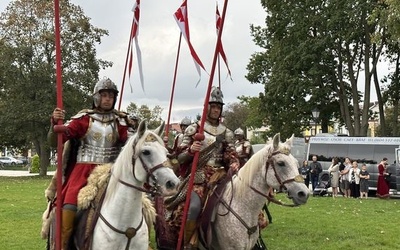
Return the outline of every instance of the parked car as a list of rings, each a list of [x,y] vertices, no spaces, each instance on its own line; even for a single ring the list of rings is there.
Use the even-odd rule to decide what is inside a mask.
[[[0,157],[0,162],[4,164],[5,165],[22,165],[24,161],[16,159],[13,157]]]
[[[21,160],[23,162],[21,163],[25,165],[28,164],[29,161],[27,157],[23,156],[14,157],[18,160]]]

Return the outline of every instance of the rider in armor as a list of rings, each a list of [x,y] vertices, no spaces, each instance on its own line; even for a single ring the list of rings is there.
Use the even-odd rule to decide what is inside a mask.
[[[253,152],[252,147],[249,141],[245,138],[244,133],[244,131],[240,128],[239,128],[235,130],[234,133],[236,139],[235,144],[235,148],[239,158],[240,162],[240,167],[242,167],[248,160],[252,154]]]
[[[103,79],[96,83],[93,93],[93,104],[92,109],[84,109],[71,118],[69,122],[65,124],[66,130],[62,133],[63,143],[70,140],[71,146],[71,151],[77,154],[73,156],[69,155],[68,164],[65,170],[65,178],[62,191],[63,206],[62,213],[62,240],[61,245],[63,249],[67,249],[67,243],[72,232],[75,217],[77,210],[77,198],[79,191],[87,182],[87,178],[95,167],[101,164],[109,163],[114,161],[118,155],[127,138],[128,122],[126,113],[120,112],[114,109],[118,92],[116,85],[109,79]],[[48,136],[50,145],[55,147],[57,144],[57,135],[53,132],[53,127],[59,120],[63,120],[65,116],[65,111],[59,108],[55,108],[52,114],[50,130]]]
[[[137,128],[139,124],[139,120],[137,116],[133,113],[128,116],[129,120],[128,118],[128,126],[129,124],[128,131],[128,136],[130,136],[134,134],[135,133],[136,133]]]
[[[190,119],[186,117],[181,120],[180,125],[181,132],[178,133],[175,137],[173,146],[171,151],[176,155],[179,155],[180,151],[180,146],[183,140],[184,134],[187,127],[192,123]]]
[[[185,226],[183,242],[185,249],[189,249],[198,243],[191,241],[197,227],[197,221],[208,194],[218,181],[225,177],[227,172],[230,168],[235,171],[239,168],[239,164],[234,147],[234,136],[231,130],[220,122],[223,105],[223,95],[219,88],[213,87],[210,96],[206,120],[204,126],[204,133],[205,139],[202,141],[195,140],[195,136],[200,126],[199,122],[189,125],[185,131],[180,147],[182,151],[177,158],[181,164],[183,176],[187,178],[182,183],[189,178],[189,175],[194,153],[200,151],[199,161],[195,177],[195,182],[191,196],[187,219]]]

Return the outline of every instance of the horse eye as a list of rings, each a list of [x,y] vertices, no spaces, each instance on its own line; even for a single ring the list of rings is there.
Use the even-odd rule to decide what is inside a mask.
[[[282,161],[278,161],[277,164],[281,167],[285,166],[285,163]]]
[[[143,150],[142,153],[147,156],[150,155],[150,151],[148,150]]]

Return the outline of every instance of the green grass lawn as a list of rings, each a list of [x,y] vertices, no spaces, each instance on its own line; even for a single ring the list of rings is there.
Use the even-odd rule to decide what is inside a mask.
[[[308,250],[319,249],[329,250],[346,249],[356,250],[361,249],[400,249],[400,200],[393,199],[383,200],[372,198],[366,200],[324,197],[311,197],[306,205],[294,208],[278,206],[274,204],[270,204],[270,211],[273,217],[273,222],[263,232],[263,238],[269,250],[285,249],[304,249]],[[14,250],[29,249],[35,250],[40,249],[45,249],[45,241],[40,238],[41,216],[46,207],[46,200],[44,196],[44,190],[50,181],[50,177],[32,176],[34,177],[0,177],[0,249]],[[279,194],[278,198],[285,200],[284,194]]]

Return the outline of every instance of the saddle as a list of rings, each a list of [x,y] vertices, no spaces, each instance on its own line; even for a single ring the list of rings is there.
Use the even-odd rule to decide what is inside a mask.
[[[228,171],[228,174],[215,186],[213,190],[209,195],[203,208],[202,214],[200,219],[199,228],[200,241],[203,246],[207,247],[211,244],[212,236],[212,228],[211,226],[215,218],[216,209],[218,205],[226,186],[232,179],[233,175],[231,171]],[[163,250],[175,250],[177,245],[177,237],[176,232],[173,231],[167,221],[169,217],[169,211],[165,210],[168,205],[164,201],[162,197],[155,197],[155,205],[157,213],[156,224],[155,222],[156,240],[158,249]]]
[[[90,249],[93,231],[99,217],[101,209],[106,192],[105,193],[107,186],[108,183],[99,188],[95,197],[90,203],[89,208],[79,210],[76,217],[76,221],[72,235],[71,239],[75,239],[75,245],[78,246],[77,249]]]
[[[230,168],[226,175],[215,187],[208,197],[202,212],[200,223],[199,232],[200,237],[199,238],[204,247],[205,245],[208,249],[211,244],[212,240],[212,224],[215,220],[216,212],[223,194],[226,188],[227,184],[232,181],[233,173]]]

